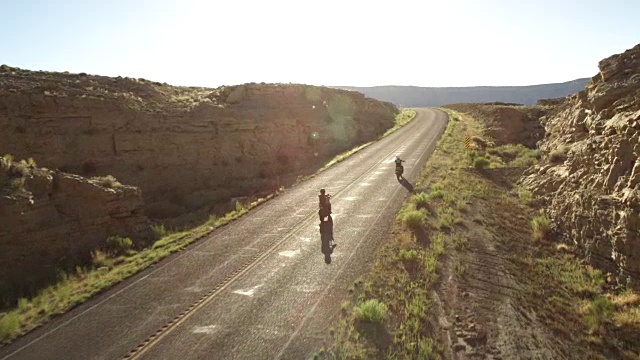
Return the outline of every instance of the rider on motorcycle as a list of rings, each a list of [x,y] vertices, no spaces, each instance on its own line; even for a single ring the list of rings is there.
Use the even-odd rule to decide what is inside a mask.
[[[325,217],[329,216],[329,220],[331,220],[330,216],[331,212],[331,208],[330,199],[331,195],[325,193],[325,189],[321,189],[320,191],[320,195],[318,195],[319,199],[319,215],[321,223],[323,221]]]
[[[404,162],[404,160],[400,159],[399,156],[396,156],[395,162],[396,166],[396,175],[398,178],[399,180],[402,175],[404,169],[403,168],[402,162]]]

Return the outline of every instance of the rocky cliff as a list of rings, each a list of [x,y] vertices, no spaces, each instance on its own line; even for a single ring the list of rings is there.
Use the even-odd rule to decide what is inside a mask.
[[[114,235],[128,236],[140,241],[150,237],[150,225],[143,213],[143,202],[140,190],[134,187],[121,185],[113,179],[87,179],[74,175],[35,167],[33,162],[16,162],[7,157],[0,157],[0,265],[0,305],[15,295],[25,294],[55,278],[59,270],[73,269],[75,265],[88,262],[92,251],[105,246],[108,237]]]
[[[250,84],[213,89],[177,87],[141,79],[115,78],[77,74],[37,72],[2,66],[0,70],[0,153],[10,153],[17,157],[32,157],[41,165],[87,176],[112,174],[124,183],[142,188],[147,215],[156,218],[171,218],[188,211],[231,198],[274,189],[290,182],[298,175],[312,171],[332,156],[355,145],[374,139],[393,125],[396,108],[392,104],[370,99],[359,93],[313,86]]]
[[[530,175],[524,179],[523,184],[545,199],[550,215],[554,218],[559,234],[578,245],[592,262],[628,279],[640,279],[640,161],[638,157],[640,153],[640,45],[623,53],[612,56],[599,63],[600,73],[594,77],[586,90],[567,98],[542,120],[547,132],[545,139],[540,144],[540,149],[547,154],[547,161],[529,170]]]

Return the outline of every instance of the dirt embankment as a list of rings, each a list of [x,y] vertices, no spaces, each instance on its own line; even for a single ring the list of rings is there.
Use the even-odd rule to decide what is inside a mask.
[[[372,140],[392,126],[397,108],[391,104],[367,98],[360,93],[311,86],[255,84],[221,87],[216,89],[177,87],[141,79],[115,78],[78,74],[35,72],[2,66],[0,70],[0,153],[11,153],[17,158],[33,157],[39,165],[87,176],[113,175],[123,183],[140,187],[143,193],[146,213],[153,218],[174,218],[184,213],[235,197],[270,191],[289,183],[298,175],[312,170],[331,157],[357,144]]]
[[[640,44],[631,49],[603,60],[599,63],[600,73],[594,77],[586,90],[557,103],[551,114],[543,121],[547,134],[540,146],[541,151],[547,155],[545,161],[530,170],[530,174],[523,182],[526,187],[545,200],[547,210],[555,221],[557,233],[569,242],[574,243],[593,264],[619,275],[619,281],[640,280],[640,162],[638,158],[640,154]]]
[[[459,104],[445,105],[444,107],[457,111],[469,114],[475,118],[480,119],[484,122],[486,135],[493,139],[497,145],[520,143],[530,148],[535,148],[537,143],[544,137],[544,129],[540,123],[540,118],[545,115],[547,109],[540,106],[526,106],[518,104],[504,103],[470,103],[466,104]]]

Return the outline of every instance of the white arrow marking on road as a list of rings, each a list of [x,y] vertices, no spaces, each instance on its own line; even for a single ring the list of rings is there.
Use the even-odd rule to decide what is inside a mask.
[[[211,334],[215,333],[217,325],[208,325],[206,326],[197,326],[193,328],[192,333],[197,334]]]
[[[254,294],[256,289],[257,289],[263,285],[258,285],[248,290],[238,290],[232,292],[234,293],[252,297]]]
[[[300,250],[299,249],[297,250],[283,251],[279,253],[279,255],[287,257],[292,257],[296,255],[300,254]]]

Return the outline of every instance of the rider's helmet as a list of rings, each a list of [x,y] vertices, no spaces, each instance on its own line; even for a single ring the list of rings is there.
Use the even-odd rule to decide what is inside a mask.
[[[325,193],[325,189],[320,189],[320,192],[323,196]]]
[[[397,154],[396,156],[396,160],[399,160],[400,158]]]

